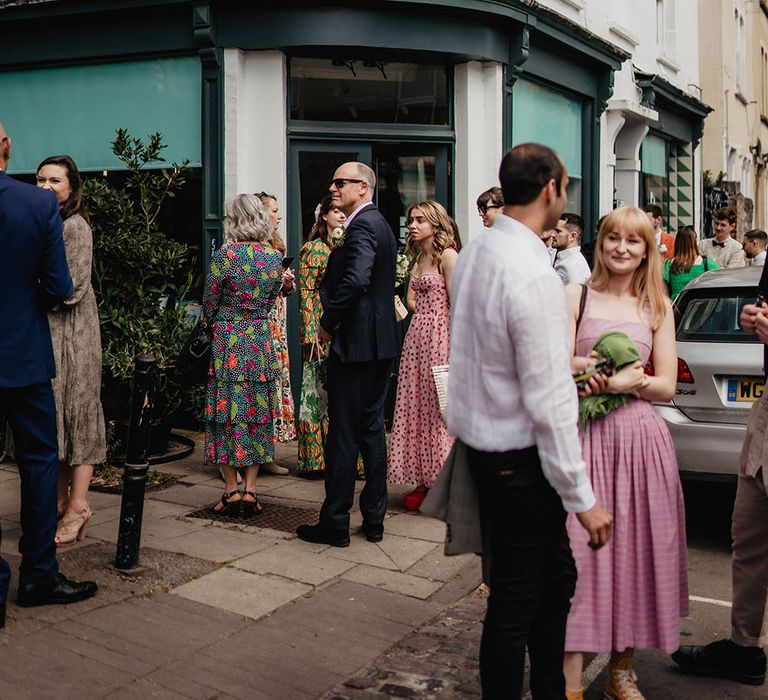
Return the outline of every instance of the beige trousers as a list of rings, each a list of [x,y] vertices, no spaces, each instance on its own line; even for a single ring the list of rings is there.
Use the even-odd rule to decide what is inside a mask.
[[[764,395],[752,408],[741,456],[741,465],[732,522],[732,540],[733,544],[732,567],[733,606],[732,611],[732,641],[743,646],[760,647],[768,644],[768,621],[766,617],[768,600],[768,395]]]

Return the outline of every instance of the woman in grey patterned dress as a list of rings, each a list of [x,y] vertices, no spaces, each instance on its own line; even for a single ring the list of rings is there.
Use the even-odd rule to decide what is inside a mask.
[[[69,156],[54,156],[43,161],[37,169],[37,186],[53,191],[60,205],[64,226],[64,238],[66,257],[74,285],[74,295],[48,314],[56,366],[56,376],[52,381],[57,413],[57,427],[60,465],[58,487],[58,507],[61,517],[56,536],[57,547],[70,545],[83,538],[85,528],[92,514],[87,497],[94,466],[106,459],[105,426],[100,398],[101,374],[101,342],[97,304],[91,281],[92,249],[92,232],[82,205],[81,179],[75,164]]]

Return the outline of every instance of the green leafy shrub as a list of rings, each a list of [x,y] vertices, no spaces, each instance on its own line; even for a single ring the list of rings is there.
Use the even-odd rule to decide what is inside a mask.
[[[146,143],[142,139],[131,137],[125,129],[118,129],[111,149],[128,172],[123,186],[117,186],[99,178],[85,180],[83,189],[94,235],[93,285],[98,300],[103,352],[103,380],[106,394],[117,393],[127,397],[136,356],[146,353],[154,355],[161,369],[172,365],[189,333],[191,320],[182,303],[192,286],[192,272],[189,268],[187,247],[166,235],[157,223],[164,201],[171,197],[184,185],[188,161],[165,168],[150,167],[165,161],[161,154],[165,146],[159,133],[150,134]],[[186,391],[166,386],[163,372],[158,394],[158,414],[172,415],[185,400]]]

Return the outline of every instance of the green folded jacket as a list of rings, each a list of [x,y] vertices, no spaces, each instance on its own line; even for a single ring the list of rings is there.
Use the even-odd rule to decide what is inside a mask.
[[[612,360],[615,372],[640,359],[639,351],[627,334],[621,331],[609,331],[599,336],[592,349],[601,357]],[[628,402],[631,396],[627,394],[601,394],[594,396],[581,398],[579,404],[579,421],[582,428],[586,426],[588,421],[603,417],[611,411],[624,405]]]

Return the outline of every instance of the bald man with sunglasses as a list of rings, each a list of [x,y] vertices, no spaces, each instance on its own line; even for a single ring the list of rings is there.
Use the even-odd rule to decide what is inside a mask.
[[[332,251],[320,290],[323,313],[319,323],[318,339],[330,344],[327,373],[329,430],[325,448],[325,497],[318,525],[300,525],[296,534],[305,541],[344,547],[349,545],[349,511],[353,504],[358,454],[362,454],[366,483],[360,497],[360,507],[363,517],[362,533],[373,543],[383,539],[383,521],[387,505],[386,475],[387,461],[384,421],[384,407],[392,359],[399,353],[394,304],[394,279],[397,242],[392,229],[372,202],[376,181],[374,172],[365,164],[349,161],[337,169],[329,187],[333,205],[346,214],[344,239]]]

